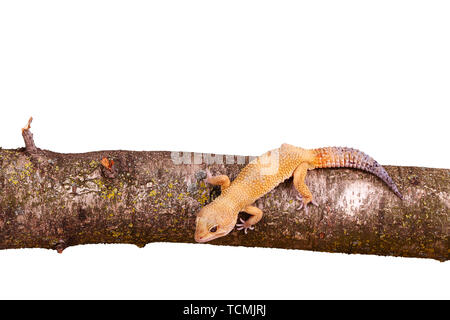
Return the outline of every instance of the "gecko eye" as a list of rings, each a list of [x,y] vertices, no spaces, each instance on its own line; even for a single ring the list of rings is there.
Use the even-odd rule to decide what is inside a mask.
[[[217,230],[217,226],[212,227],[209,231],[212,233],[215,233]]]

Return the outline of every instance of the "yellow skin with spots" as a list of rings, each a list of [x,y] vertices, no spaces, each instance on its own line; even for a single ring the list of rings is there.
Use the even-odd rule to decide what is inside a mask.
[[[195,241],[200,242],[206,242],[227,235],[237,225],[242,230],[253,229],[253,225],[260,221],[263,214],[262,210],[252,205],[258,199],[272,190],[285,180],[293,176],[294,186],[302,197],[303,206],[306,210],[309,203],[315,204],[311,193],[305,183],[305,178],[308,170],[316,168],[333,167],[347,167],[356,168],[371,172],[379,177],[389,185],[400,198],[401,196],[392,180],[381,166],[374,160],[358,150],[347,148],[336,148],[305,149],[287,144],[283,144],[280,148],[269,151],[254,160],[244,167],[231,184],[227,175],[221,175],[213,177],[208,173],[207,182],[216,185],[220,185],[222,190],[221,195],[200,210],[196,219]],[[239,212],[246,212],[252,216],[240,224],[236,224]]]

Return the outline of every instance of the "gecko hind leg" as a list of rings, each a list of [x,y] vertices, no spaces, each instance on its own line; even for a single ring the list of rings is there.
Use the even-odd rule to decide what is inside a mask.
[[[254,225],[260,221],[263,215],[263,211],[257,207],[253,206],[246,206],[242,211],[247,213],[251,215],[251,217],[245,221],[241,218],[240,219],[241,223],[237,224],[236,223],[237,230],[241,230],[243,229],[245,234],[247,234],[248,229],[252,230],[254,229]]]
[[[303,207],[308,214],[308,204],[310,203],[316,206],[319,206],[313,199],[312,194],[309,189],[305,183],[306,174],[309,167],[308,163],[304,162],[298,166],[295,170],[293,174],[294,179],[293,180],[294,186],[297,191],[301,194],[297,196],[297,199],[301,200],[301,206],[297,209],[301,210]]]
[[[213,185],[219,185],[221,188],[221,192],[225,191],[230,185],[231,183],[229,177],[226,175],[211,176],[213,175],[211,173],[208,168],[206,171],[207,176],[205,180],[205,182]]]

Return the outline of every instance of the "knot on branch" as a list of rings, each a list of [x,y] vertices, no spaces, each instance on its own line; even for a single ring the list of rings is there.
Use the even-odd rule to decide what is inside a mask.
[[[108,158],[104,157],[101,161],[102,166],[101,167],[101,171],[103,176],[111,179],[116,178],[119,172],[118,167],[115,163],[114,160],[109,160]]]

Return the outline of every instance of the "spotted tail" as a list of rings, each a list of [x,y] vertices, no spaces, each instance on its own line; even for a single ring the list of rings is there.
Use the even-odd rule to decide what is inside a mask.
[[[336,167],[357,168],[371,173],[375,175],[385,182],[399,198],[403,199],[404,198],[391,178],[382,166],[370,156],[356,149],[344,147],[327,147],[312,150],[316,153],[316,156],[314,164],[316,168],[329,168]]]

